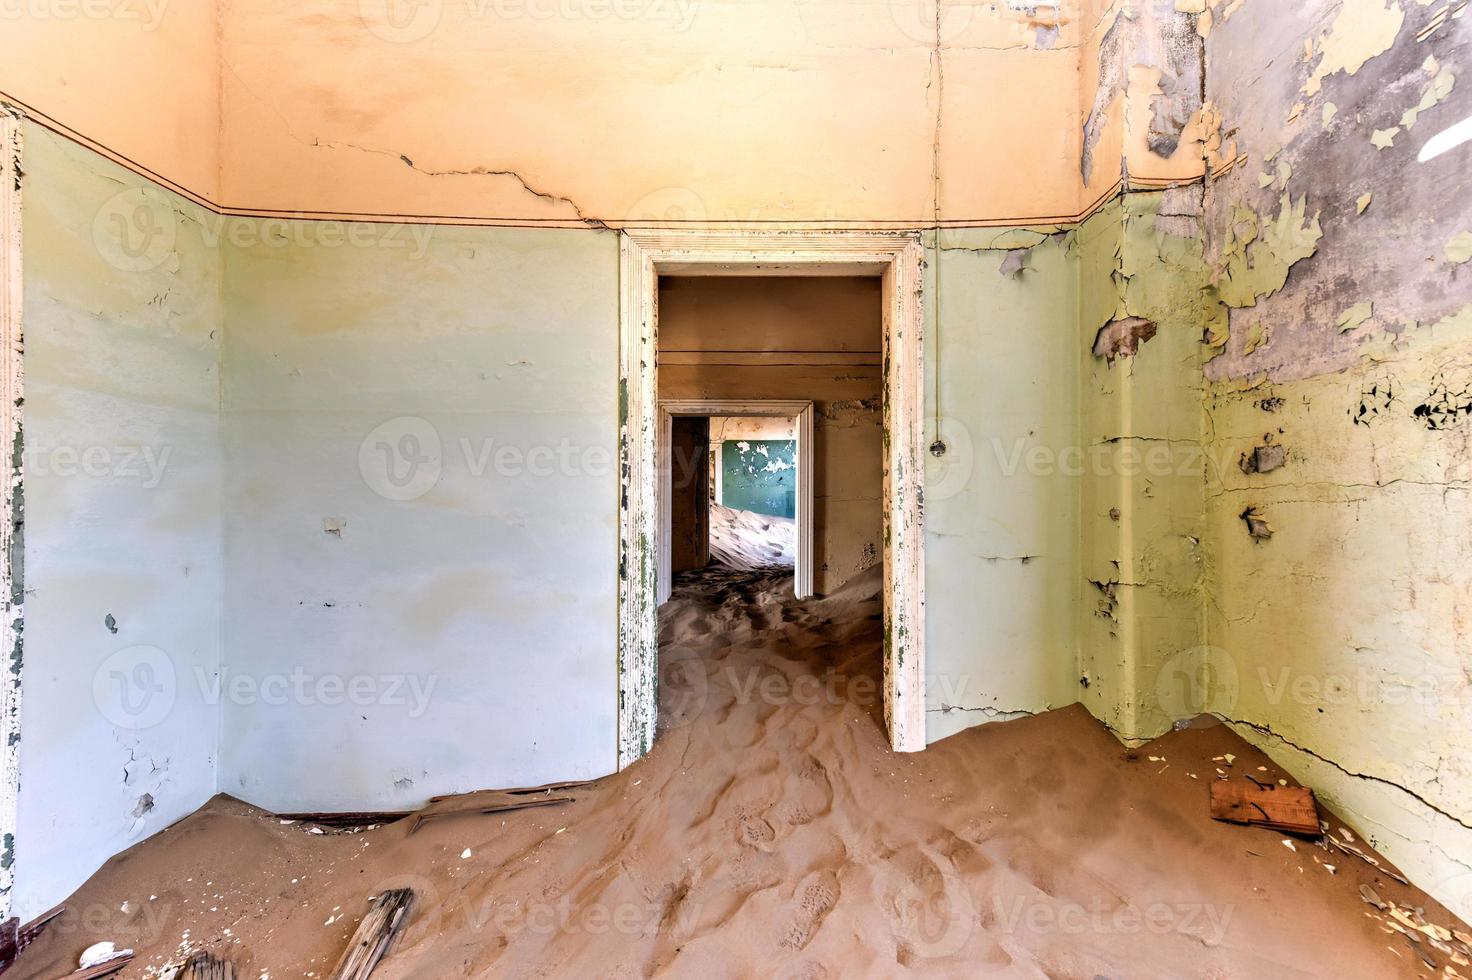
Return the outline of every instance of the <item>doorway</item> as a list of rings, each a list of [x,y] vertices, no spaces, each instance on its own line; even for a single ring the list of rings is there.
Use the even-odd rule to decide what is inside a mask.
[[[794,591],[796,599],[810,598],[813,594],[813,530],[814,520],[813,417],[814,409],[812,401],[773,400],[664,399],[658,403],[658,442],[655,455],[659,462],[658,604],[668,599],[672,588],[678,548],[687,562],[700,557],[700,545],[689,538],[702,534],[709,551],[710,520],[692,516],[693,532],[678,536],[674,532],[677,501],[698,512],[702,509],[693,505],[700,493],[709,494],[711,475],[702,480],[691,471],[710,473],[706,454],[696,465],[682,465],[682,455],[689,454],[694,434],[702,432],[707,454],[711,443],[708,419],[734,417],[792,419],[796,479],[793,494],[795,534]],[[680,425],[681,440],[676,440],[677,424],[691,420],[706,420],[706,427]],[[675,493],[682,476],[689,480],[696,492]]]
[[[640,758],[653,746],[657,706],[657,609],[660,593],[658,322],[659,276],[873,276],[881,283],[883,394],[883,482],[884,716],[891,746],[898,751],[918,751],[925,746],[924,686],[923,455],[923,250],[917,233],[852,232],[843,233],[645,230],[621,231],[620,384],[619,616],[618,635],[619,768]]]

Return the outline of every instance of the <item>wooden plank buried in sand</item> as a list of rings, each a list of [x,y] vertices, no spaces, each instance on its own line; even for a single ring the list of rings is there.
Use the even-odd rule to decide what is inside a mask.
[[[1313,790],[1303,787],[1285,787],[1259,784],[1249,780],[1212,782],[1210,797],[1210,815],[1213,819],[1240,824],[1259,825],[1283,832],[1319,836],[1321,831]]]
[[[219,958],[207,951],[198,951],[191,955],[175,972],[170,980],[235,980],[234,964],[227,960]]]
[[[353,829],[375,825],[383,825],[392,823],[412,815],[413,811],[329,811],[325,812],[275,813],[277,819],[331,827],[337,829]]]
[[[425,821],[439,817],[467,814],[486,814],[574,802],[576,797],[563,792],[589,785],[591,781],[578,781],[546,784],[534,787],[477,791],[465,794],[432,797],[426,806],[414,814],[409,833],[414,833]]]
[[[121,970],[131,962],[134,957],[133,953],[129,952],[92,967],[83,968],[65,975],[57,980],[97,980],[101,978],[111,976]]]
[[[414,901],[414,893],[410,888],[388,890],[377,897],[355,932],[348,948],[329,977],[329,980],[366,980],[386,953],[393,940],[406,922]]]
[[[0,974],[10,967],[21,952],[42,933],[47,925],[65,911],[65,906],[59,904],[26,924],[20,924],[18,918],[12,917],[0,924]]]

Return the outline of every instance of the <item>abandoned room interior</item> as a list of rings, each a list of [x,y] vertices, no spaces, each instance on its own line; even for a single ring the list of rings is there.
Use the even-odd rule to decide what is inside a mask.
[[[1472,14],[1455,0],[0,0],[0,510],[0,646],[0,971],[19,978],[868,977],[1167,978],[1472,977],[1472,78]]]

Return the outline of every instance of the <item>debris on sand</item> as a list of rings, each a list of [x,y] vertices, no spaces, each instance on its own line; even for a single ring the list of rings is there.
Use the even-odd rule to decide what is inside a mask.
[[[348,948],[330,976],[329,980],[366,980],[377,966],[404,925],[414,902],[414,892],[407,888],[388,890],[375,899],[369,912],[359,925]]]
[[[1293,833],[1316,837],[1320,835],[1320,820],[1312,790],[1302,787],[1284,787],[1260,783],[1248,777],[1241,780],[1218,780],[1210,786],[1210,815],[1212,819],[1233,823],[1263,826],[1286,833]]]

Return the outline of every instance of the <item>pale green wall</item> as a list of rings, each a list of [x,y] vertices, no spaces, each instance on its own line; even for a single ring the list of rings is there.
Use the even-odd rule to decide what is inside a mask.
[[[1207,463],[1202,448],[1202,331],[1208,305],[1199,229],[1200,187],[1173,192],[1131,193],[1114,199],[1080,228],[1082,311],[1076,351],[1082,365],[1082,439],[1089,461],[1081,498],[1081,675],[1089,680],[1083,702],[1123,738],[1151,737],[1204,709],[1161,676],[1202,645],[1203,561],[1203,485]],[[1131,317],[1153,323],[1155,336],[1141,341],[1135,354],[1113,359],[1093,353],[1099,330]]]
[[[211,242],[212,216],[75,144],[30,123],[25,128],[23,215],[25,372],[24,551],[25,618],[19,814],[12,912],[24,921],[60,901],[110,856],[192,811],[215,791],[219,703],[208,694],[219,659],[221,571],[218,399],[219,255]]]
[[[1079,440],[1078,364],[1074,344],[1078,314],[1078,261],[1072,234],[1022,229],[962,229],[943,232],[938,254],[932,241],[927,265],[926,446],[938,437],[947,445],[944,456],[926,455],[925,526],[927,737],[931,742],[970,725],[1071,704],[1078,699],[1076,606],[1078,599],[1078,481],[1072,454]],[[1024,266],[1013,274],[1002,266],[1015,248]]]
[[[226,251],[225,388],[225,673],[263,678],[301,674],[361,685],[359,697],[299,697],[279,705],[257,696],[226,703],[220,788],[263,806],[280,809],[392,809],[418,806],[430,795],[607,774],[616,766],[617,240],[612,232],[351,225],[339,243],[323,223],[253,223]],[[384,482],[385,446],[401,476],[409,476],[406,448],[429,458],[403,494]]]

